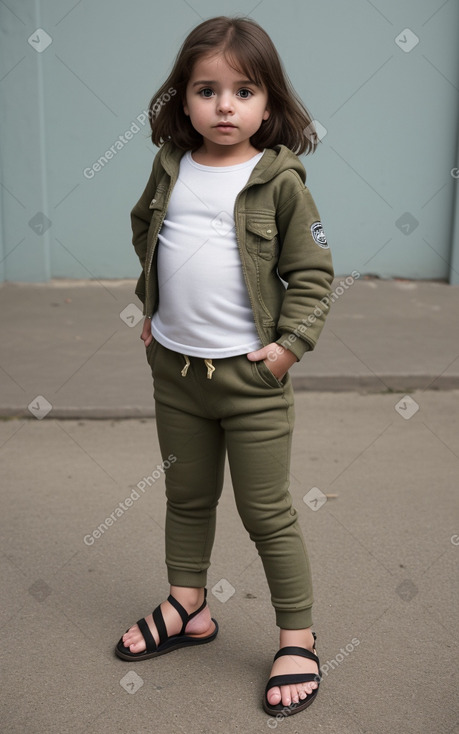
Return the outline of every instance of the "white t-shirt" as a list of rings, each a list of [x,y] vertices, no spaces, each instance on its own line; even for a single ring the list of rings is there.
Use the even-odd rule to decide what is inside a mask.
[[[163,346],[186,355],[207,358],[220,358],[234,356],[259,349],[262,345],[258,336],[243,274],[236,236],[233,212],[236,196],[246,184],[254,167],[264,153],[259,153],[246,162],[226,167],[216,167],[197,164],[188,151],[181,159],[178,179],[171,195],[166,216],[159,235],[157,267],[159,290],[159,306],[152,319],[152,335]]]

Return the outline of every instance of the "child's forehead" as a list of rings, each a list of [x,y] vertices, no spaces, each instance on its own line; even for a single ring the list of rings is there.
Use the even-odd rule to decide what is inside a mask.
[[[191,70],[190,79],[202,78],[209,81],[213,80],[218,81],[218,78],[228,78],[240,81],[255,81],[254,76],[248,68],[244,68],[245,65],[221,51],[206,54],[197,59]]]

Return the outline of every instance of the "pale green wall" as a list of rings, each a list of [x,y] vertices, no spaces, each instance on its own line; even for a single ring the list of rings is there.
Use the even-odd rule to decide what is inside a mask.
[[[318,0],[265,1],[251,5],[228,1],[192,0],[146,1],[6,0],[0,4],[0,105],[1,225],[0,280],[41,281],[52,277],[113,278],[137,276],[139,268],[130,243],[129,212],[143,189],[150,170],[154,151],[144,126],[91,181],[83,174],[135,121],[166,74],[184,37],[200,20],[219,14],[248,14],[262,24],[276,43],[295,88],[327,132],[317,154],[305,158],[310,188],[320,210],[333,251],[337,274],[355,270],[387,277],[459,279],[459,255],[453,251],[453,213],[457,182],[450,171],[459,164],[456,156],[459,74],[458,28],[459,4],[456,0]],[[420,41],[406,54],[394,40],[407,27]],[[28,223],[40,211],[52,222],[47,230],[38,234]],[[40,39],[33,32],[42,27],[53,41],[41,54],[36,49]],[[406,235],[403,230],[406,212],[419,223]],[[410,43],[409,33],[401,45]]]

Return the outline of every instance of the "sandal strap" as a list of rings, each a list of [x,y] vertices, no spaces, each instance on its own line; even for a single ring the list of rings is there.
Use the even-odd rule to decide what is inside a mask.
[[[180,634],[182,634],[187,623],[188,619],[188,614],[184,607],[171,595],[169,595],[167,600],[176,610],[179,614],[182,620],[182,629]]]
[[[266,694],[271,688],[276,687],[293,684],[311,682],[317,682],[319,685],[321,680],[317,674],[307,673],[299,674],[289,674],[274,676],[268,681],[265,691]]]
[[[157,648],[156,643],[152,635],[149,627],[144,617],[140,620],[138,620],[137,624],[140,630],[140,631],[144,638],[146,646],[146,653],[154,652]]]
[[[159,638],[159,646],[169,637],[167,631],[160,605],[154,609],[152,614],[154,623],[155,623],[158,632]]]
[[[206,602],[207,592],[207,588],[204,588],[204,600],[201,606],[195,611],[190,614],[186,611],[184,607],[170,594],[167,600],[174,607],[179,614],[182,620],[182,628],[179,634],[184,634],[186,626],[190,619],[191,619],[204,609]]]
[[[300,647],[296,646],[285,646],[287,647],[280,648],[274,657],[274,661],[278,658],[285,655],[294,655],[301,656],[308,659],[312,660],[319,666],[319,657],[305,648]]]
[[[191,614],[188,614],[184,607],[170,594],[168,600],[180,615],[183,624],[180,634],[184,633],[188,621],[202,610],[206,604],[207,589],[204,589],[204,601],[200,608]],[[153,620],[157,629],[159,637],[159,646],[165,642],[169,637],[160,604],[152,611]],[[146,653],[155,652],[157,648],[156,642],[144,617],[137,622],[140,631],[144,638],[146,646]]]
[[[192,618],[198,614],[205,608],[207,601],[206,602],[207,596],[207,588],[204,588],[204,598],[203,602],[200,607],[189,615],[188,620],[192,619]]]

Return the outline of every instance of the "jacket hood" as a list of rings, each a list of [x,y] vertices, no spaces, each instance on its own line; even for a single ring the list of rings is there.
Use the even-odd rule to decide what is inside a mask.
[[[286,170],[294,170],[299,176],[304,184],[306,180],[306,172],[304,167],[297,155],[284,145],[278,145],[273,148],[269,148],[265,149],[263,156],[254,168],[251,177],[251,183],[265,183]],[[178,148],[171,142],[166,142],[160,149],[161,164],[170,175],[185,153],[185,151]]]
[[[270,180],[279,174],[286,170],[294,170],[300,177],[304,184],[306,180],[306,172],[304,167],[297,155],[284,145],[278,145],[271,149],[266,149],[261,159],[252,172],[252,181],[263,183]]]

